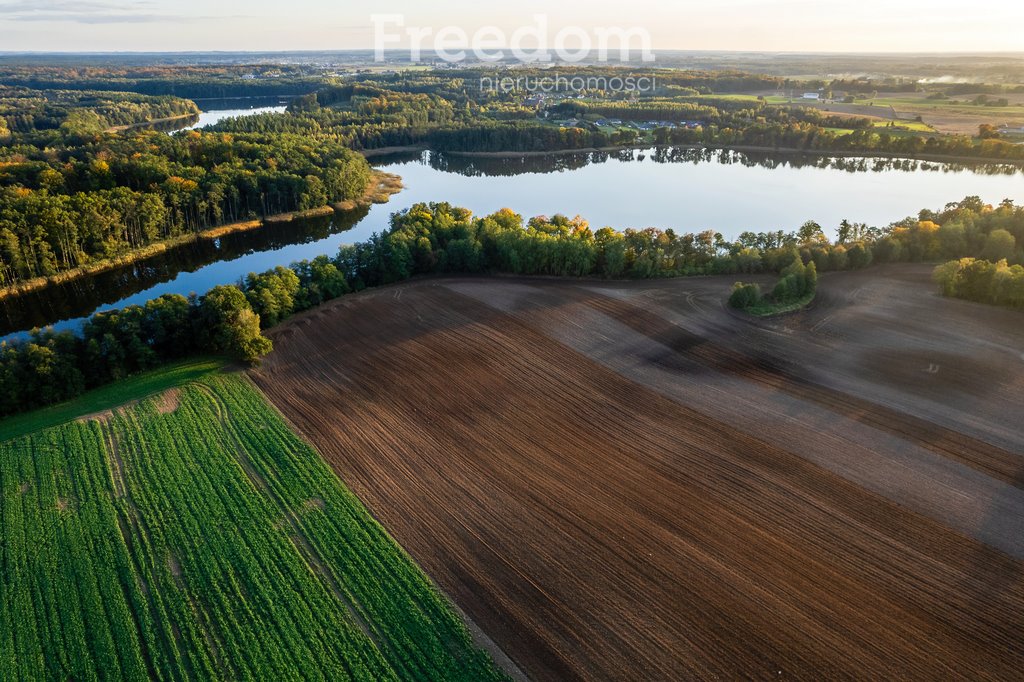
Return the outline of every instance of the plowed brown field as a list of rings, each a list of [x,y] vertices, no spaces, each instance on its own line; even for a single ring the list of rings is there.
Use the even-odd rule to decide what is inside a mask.
[[[434,579],[531,678],[653,680],[700,678],[1019,679],[1024,662],[1024,314],[934,297],[926,268],[825,276],[814,308],[774,322],[751,322],[721,308],[732,280],[712,278],[642,283],[594,283],[501,279],[430,280],[354,295],[275,329],[275,351],[252,376],[283,413],[316,445],[352,489]]]

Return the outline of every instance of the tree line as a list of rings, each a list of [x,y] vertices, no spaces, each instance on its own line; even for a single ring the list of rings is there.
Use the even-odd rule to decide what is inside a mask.
[[[317,69],[300,65],[276,64],[165,64],[112,66],[108,65],[86,65],[79,61],[69,65],[51,64],[46,65],[10,64],[0,66],[0,84],[36,90],[80,90],[136,93],[155,96],[173,96],[183,98],[213,98],[298,96],[322,87],[323,80]]]
[[[219,353],[252,363],[272,348],[260,330],[349,292],[400,281],[419,275],[494,272],[577,277],[644,278],[710,274],[781,272],[768,304],[789,304],[813,293],[819,271],[863,268],[874,262],[924,261],[982,253],[996,261],[958,261],[950,293],[986,301],[984,291],[1011,292],[996,295],[1018,303],[1024,250],[1024,209],[1007,200],[994,208],[970,196],[939,211],[923,210],[918,215],[879,229],[843,220],[833,242],[819,224],[809,221],[794,232],[746,232],[730,243],[718,233],[678,234],[671,230],[592,230],[585,220],[558,215],[525,219],[507,208],[482,218],[447,203],[421,203],[394,215],[388,230],[360,243],[342,247],[334,257],[325,256],[249,276],[237,285],[219,286],[202,296],[166,295],[145,304],[93,315],[79,333],[36,331],[26,341],[0,344],[0,416],[72,398],[83,391],[184,356],[201,353]],[[745,307],[766,303],[758,289],[747,289]]]
[[[721,74],[718,82],[711,74],[675,78],[662,71],[649,71],[664,87],[633,100],[623,93],[587,92],[584,98],[566,97],[547,107],[540,118],[534,106],[525,105],[522,92],[480,91],[480,72],[434,72],[363,76],[349,83],[327,85],[292,102],[288,116],[257,116],[224,121],[216,129],[225,132],[294,132],[337,140],[357,150],[421,144],[437,151],[521,152],[566,150],[634,144],[642,137],[636,130],[611,130],[594,125],[602,118],[634,122],[664,121],[674,124],[655,130],[652,141],[658,144],[762,147],[811,151],[994,159],[1024,161],[1024,147],[994,136],[910,134],[875,127],[867,118],[830,113],[811,108],[773,106],[764,101],[693,94],[697,92],[729,93],[737,74]],[[623,77],[622,72],[592,67],[566,71],[567,78],[597,75]],[[575,118],[575,125],[558,128],[549,121]],[[678,126],[681,121],[701,124],[697,127]],[[699,83],[698,87],[683,87],[680,83]]]
[[[830,114],[811,108],[773,106],[764,101],[713,95],[740,91],[765,90],[786,85],[782,79],[738,72],[685,72],[655,69],[626,71],[598,66],[570,68],[559,74],[569,78],[646,76],[656,78],[659,88],[636,98],[617,92],[556,93],[561,101],[545,109],[551,116],[584,119],[565,131],[538,117],[535,107],[524,104],[524,93],[481,89],[481,70],[469,70],[357,74],[344,79],[316,78],[301,67],[240,66],[182,67],[176,78],[165,67],[107,69],[96,67],[74,70],[58,67],[0,67],[0,82],[25,84],[69,95],[71,86],[197,97],[263,94],[261,88],[296,96],[287,116],[244,117],[219,124],[220,132],[274,134],[291,133],[332,140],[357,150],[425,144],[439,151],[547,151],[632,144],[641,136],[635,131],[607,131],[593,124],[600,117],[634,121],[699,121],[700,129],[664,127],[653,140],[659,144],[737,146],[897,155],[1024,160],[1024,147],[992,135],[972,137],[960,135],[910,134],[873,127],[866,118]],[[98,107],[77,109],[69,126],[79,132],[96,126],[92,114],[103,116]],[[12,112],[3,124],[13,132],[34,129],[37,123],[18,121]],[[550,73],[525,69],[515,77],[550,77]],[[91,92],[106,99],[141,95]],[[38,124],[53,128],[55,118]]]
[[[39,131],[65,129],[75,130],[88,129],[99,131],[115,126],[138,124],[157,119],[200,114],[197,105],[189,100],[171,96],[150,96],[134,93],[60,90],[40,91],[23,88],[0,86],[0,127],[7,129],[8,133],[28,133]]]
[[[972,258],[964,258],[950,261],[936,268],[933,277],[944,296],[961,298],[972,301],[1015,308],[1024,308],[1024,267],[1020,264],[1009,265],[1005,259],[997,262]]]

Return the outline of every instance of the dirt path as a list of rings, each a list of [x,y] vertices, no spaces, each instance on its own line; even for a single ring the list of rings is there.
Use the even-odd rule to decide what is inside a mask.
[[[720,305],[732,279],[707,278],[648,283],[598,283],[503,279],[428,280],[351,296],[275,330],[276,350],[253,377],[279,408],[311,439],[363,501],[475,623],[534,679],[836,678],[1003,679],[1024,668],[1024,434],[1016,425],[1024,392],[1024,315],[935,298],[923,267],[823,277],[820,302],[806,313],[757,324],[731,314]]]

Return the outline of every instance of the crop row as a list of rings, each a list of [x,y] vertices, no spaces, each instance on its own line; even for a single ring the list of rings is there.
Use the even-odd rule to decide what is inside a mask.
[[[0,587],[0,667],[16,679],[137,680],[235,679],[274,680],[500,679],[488,657],[474,647],[463,624],[435,588],[306,443],[300,440],[243,377],[219,375],[182,389],[170,403],[151,400],[104,417],[68,424],[0,445]]]

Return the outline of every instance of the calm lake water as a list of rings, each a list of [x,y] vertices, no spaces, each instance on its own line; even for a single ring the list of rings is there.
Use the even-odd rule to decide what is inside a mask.
[[[832,231],[843,218],[879,226],[975,194],[991,204],[1007,198],[1024,203],[1024,184],[1021,171],[1004,167],[968,168],[899,160],[776,157],[712,151],[650,150],[609,154],[594,153],[536,157],[474,158],[430,153],[374,159],[374,165],[403,177],[406,189],[387,204],[335,217],[273,225],[184,247],[137,264],[0,303],[0,334],[11,334],[46,325],[72,329],[93,312],[142,302],[166,293],[202,293],[219,284],[234,283],[248,274],[323,254],[333,255],[341,244],[359,241],[387,228],[390,214],[422,201],[447,201],[485,215],[507,206],[527,217],[560,213],[584,216],[594,228],[609,226],[620,229],[655,226],[689,233],[712,228],[731,240],[743,231],[794,230],[811,218]]]
[[[195,122],[190,125],[176,129],[179,130],[187,130],[196,129],[215,124],[224,119],[265,113],[284,113],[288,104],[276,98],[240,98],[235,100],[195,100],[202,110]]]

